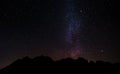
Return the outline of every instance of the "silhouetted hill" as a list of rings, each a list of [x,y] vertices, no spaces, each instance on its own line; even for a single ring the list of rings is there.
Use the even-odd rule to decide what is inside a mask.
[[[56,74],[60,73],[61,74],[67,73],[67,74],[71,73],[69,74],[89,74],[87,73],[92,74],[120,74],[120,64],[118,63],[113,64],[108,62],[100,61],[93,62],[93,61],[88,62],[87,60],[83,58],[79,58],[75,60],[71,58],[62,59],[58,61],[53,61],[50,57],[44,56],[39,56],[41,57],[36,57],[32,59],[28,57],[24,57],[23,59],[19,59],[14,62],[10,65],[6,67],[1,70],[0,69],[0,74],[27,74],[31,73],[36,74],[54,74],[52,73]]]

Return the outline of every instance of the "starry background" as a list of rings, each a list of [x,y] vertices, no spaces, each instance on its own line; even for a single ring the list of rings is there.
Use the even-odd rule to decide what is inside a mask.
[[[120,33],[119,27],[120,29],[119,23],[120,25],[119,19],[120,15],[119,8],[119,2],[118,2],[114,0],[65,0],[1,0],[0,3],[0,68],[2,68],[9,64],[15,60],[22,57],[27,56],[33,57],[42,55],[46,55],[51,57],[56,60],[61,58],[70,57],[75,58],[79,57],[83,57],[89,60],[101,60],[113,62],[120,62],[120,37],[119,33]]]

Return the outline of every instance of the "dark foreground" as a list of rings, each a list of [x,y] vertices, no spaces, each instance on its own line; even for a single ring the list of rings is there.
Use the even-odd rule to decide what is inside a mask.
[[[42,57],[37,57],[33,59],[31,59],[27,57],[23,58],[24,59],[17,60],[13,63],[5,68],[0,70],[0,74],[120,74],[120,64],[118,63],[112,64],[108,62],[99,61],[93,62],[92,61],[88,62],[88,61],[82,58],[78,58],[77,60],[70,59],[72,58],[63,59],[59,61],[54,61],[50,58],[49,57],[41,56]]]

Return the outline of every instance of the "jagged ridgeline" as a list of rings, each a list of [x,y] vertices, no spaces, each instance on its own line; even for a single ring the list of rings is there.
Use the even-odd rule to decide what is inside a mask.
[[[30,73],[39,74],[37,73],[41,74],[52,73],[50,74],[55,73],[55,74],[59,73],[63,74],[64,73],[82,74],[88,74],[86,73],[95,74],[115,74],[119,72],[118,68],[119,70],[120,68],[120,64],[118,63],[114,63],[114,64],[107,62],[102,61],[98,61],[94,62],[95,61],[89,61],[85,59],[80,57],[77,59],[68,58],[59,60],[57,61],[52,60],[50,57],[46,56],[41,56],[33,58],[25,57],[23,59],[19,59],[14,62],[10,65],[0,70],[0,74],[19,74],[28,73],[26,74]]]

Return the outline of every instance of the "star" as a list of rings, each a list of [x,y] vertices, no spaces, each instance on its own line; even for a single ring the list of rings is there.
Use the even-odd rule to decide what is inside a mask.
[[[103,50],[99,51],[102,53],[105,51]]]
[[[80,10],[80,13],[84,12],[82,11],[84,10]]]

